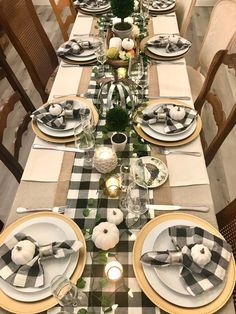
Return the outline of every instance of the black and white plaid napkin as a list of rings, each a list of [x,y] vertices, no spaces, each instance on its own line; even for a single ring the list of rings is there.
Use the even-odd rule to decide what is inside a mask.
[[[59,47],[57,51],[57,55],[63,57],[63,56],[72,55],[80,55],[86,50],[91,50],[96,48],[97,47],[97,43],[94,43],[88,40],[82,41],[74,39],[72,39],[64,43]]]
[[[104,6],[108,4],[108,0],[76,0],[75,2],[74,0],[74,5],[77,6],[81,7],[82,9],[83,7],[90,8],[99,8],[100,6]]]
[[[171,118],[169,113],[172,108],[177,106],[179,105],[174,104],[170,103],[166,103],[153,110],[153,111],[146,114],[143,114],[143,116],[137,118],[137,122],[138,122],[145,125],[158,123],[162,122],[165,123],[164,130],[165,134],[177,133],[181,131],[186,129],[189,125],[193,123],[197,116],[197,111],[194,109],[186,107],[182,107],[180,106],[178,107],[184,108],[185,112],[185,115],[183,119],[178,121]],[[159,119],[160,115],[162,116],[161,120]],[[164,114],[164,119],[163,117]]]
[[[224,280],[231,255],[231,247],[226,241],[218,237],[199,227],[174,226],[169,228],[169,234],[179,251],[173,252],[166,251],[156,252],[147,252],[141,257],[141,261],[147,264],[155,266],[164,266],[174,264],[183,264],[179,275],[183,278],[186,285],[186,289],[191,295],[196,296],[217,286]],[[195,244],[202,244],[210,250],[211,254],[211,260],[205,265],[200,265],[194,262],[191,252],[191,248],[193,248]]]
[[[175,0],[153,0],[151,6],[155,9],[166,9],[174,3],[175,3]]]
[[[43,267],[40,261],[50,258],[63,258],[73,253],[78,251],[83,245],[81,241],[77,240],[68,240],[61,242],[54,242],[47,245],[41,246],[33,239],[31,237],[27,236],[22,233],[18,233],[0,247],[0,277],[9,283],[14,286],[21,287],[40,287],[44,285],[44,274]],[[13,262],[11,258],[12,250],[17,243],[23,240],[29,240],[35,244],[36,248],[34,256],[27,264],[23,265],[17,265]]]
[[[66,100],[66,101],[56,104],[55,103],[46,105],[46,106],[40,108],[33,112],[31,116],[33,120],[37,120],[37,121],[50,127],[56,129],[65,129],[66,125],[66,120],[69,119],[73,118],[81,121],[81,117],[88,116],[90,113],[90,109],[86,107],[85,106],[77,109],[73,109],[74,101],[72,100]],[[59,105],[61,108],[61,112],[57,114],[52,114],[50,111],[51,106],[56,106],[54,105]]]
[[[183,50],[190,48],[191,44],[190,42],[185,40],[181,37],[177,35],[158,35],[155,40],[152,40],[148,41],[147,45],[148,47],[161,48],[165,48],[166,52],[169,53],[177,52]]]

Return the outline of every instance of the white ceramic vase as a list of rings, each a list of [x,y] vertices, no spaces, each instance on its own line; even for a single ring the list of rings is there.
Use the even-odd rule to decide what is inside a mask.
[[[127,143],[127,136],[123,133],[114,133],[111,137],[111,139],[112,147],[115,152],[124,151],[125,148]]]

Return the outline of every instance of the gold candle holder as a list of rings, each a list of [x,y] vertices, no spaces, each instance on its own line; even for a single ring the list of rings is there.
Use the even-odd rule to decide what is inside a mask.
[[[116,261],[111,261],[107,263],[104,270],[107,277],[109,279],[113,281],[117,281],[117,280],[121,279],[121,278],[123,274],[123,268],[120,262]]]
[[[107,195],[111,197],[117,197],[119,195],[120,191],[120,178],[119,180],[118,176],[112,176],[108,178],[105,183]]]

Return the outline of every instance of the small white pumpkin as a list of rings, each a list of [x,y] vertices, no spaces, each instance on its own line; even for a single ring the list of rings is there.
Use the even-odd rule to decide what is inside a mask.
[[[170,109],[169,114],[171,118],[177,121],[182,120],[184,118],[186,113],[185,114],[185,109],[182,107],[178,106],[174,106],[174,107]]]
[[[197,264],[202,267],[209,263],[211,261],[211,257],[212,255],[210,251],[207,247],[202,244],[195,244],[191,249],[191,254],[193,261]]]
[[[133,40],[129,38],[125,38],[124,40],[123,38],[122,44],[122,48],[127,51],[133,49],[135,44],[134,45],[134,41]]]
[[[140,34],[140,30],[138,26],[137,25],[133,25],[132,32],[131,31],[132,35],[133,38],[138,38]]]
[[[96,247],[103,250],[107,250],[114,247],[119,241],[119,231],[115,224],[108,222],[102,222],[93,229],[92,238],[93,241]]]
[[[62,109],[60,105],[58,104],[54,104],[50,105],[49,109],[49,113],[54,116],[60,115],[62,111]]]
[[[119,225],[123,220],[123,213],[120,209],[116,208],[117,209],[108,210],[107,217],[108,222],[112,223],[116,225]]]
[[[11,254],[11,258],[13,262],[17,265],[24,265],[30,261],[34,257],[35,251],[35,244],[32,242],[28,240],[22,240],[17,243],[12,250]]]

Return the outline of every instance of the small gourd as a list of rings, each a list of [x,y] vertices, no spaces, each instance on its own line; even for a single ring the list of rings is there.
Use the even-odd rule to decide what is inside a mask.
[[[185,109],[182,107],[178,106],[174,106],[174,107],[170,109],[169,114],[172,119],[177,121],[182,120],[185,116],[186,112],[185,114]]]
[[[108,211],[107,216],[107,218],[108,222],[112,223],[116,225],[119,225],[123,220],[123,213],[120,209],[116,208],[118,209],[113,209]]]
[[[209,263],[211,261],[211,257],[212,255],[210,251],[207,247],[202,244],[195,244],[191,249],[191,254],[193,261],[197,264],[202,267]]]
[[[58,104],[51,104],[49,108],[49,113],[54,116],[60,115],[62,111],[62,109],[60,105]]]
[[[96,247],[103,250],[107,250],[114,247],[119,241],[119,231],[115,224],[108,222],[102,222],[93,229],[92,238],[93,241]]]
[[[122,48],[127,51],[132,50],[134,48],[134,44],[135,45],[133,40],[129,38],[125,38],[124,40],[123,38],[122,44]]]
[[[17,265],[24,265],[28,263],[29,261],[33,259],[35,252],[35,244],[32,242],[28,240],[22,240],[17,243],[12,250],[11,254],[11,258],[13,262]]]

